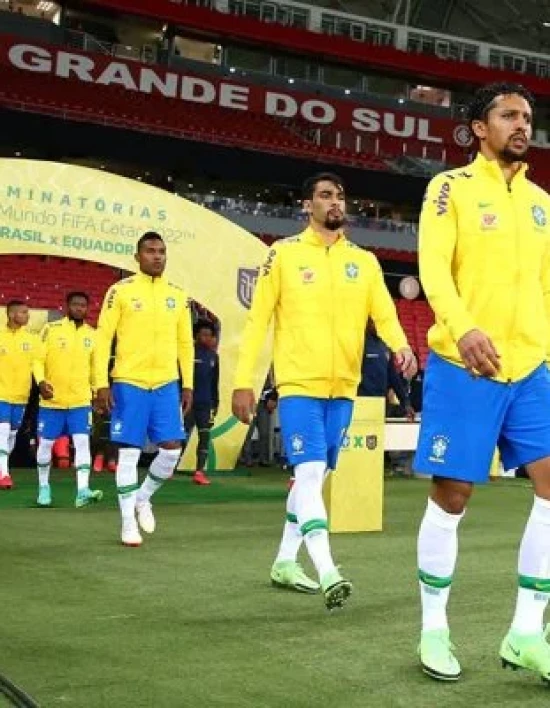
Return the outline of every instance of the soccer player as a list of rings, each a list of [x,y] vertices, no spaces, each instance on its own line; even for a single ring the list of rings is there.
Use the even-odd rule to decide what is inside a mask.
[[[200,485],[209,485],[210,481],[205,473],[205,469],[208,453],[210,438],[210,431],[219,406],[219,358],[210,341],[216,336],[216,330],[213,324],[205,320],[199,320],[194,326],[193,330],[195,339],[194,381],[193,406],[184,418],[184,426],[188,440],[196,425],[198,432],[197,457],[196,470],[193,476],[194,483]]]
[[[34,358],[37,354],[39,342],[38,337],[27,329],[29,318],[29,310],[27,304],[19,300],[11,300],[6,306],[7,326],[0,331],[0,489],[11,489],[13,484],[8,465],[9,457],[15,446],[17,432],[21,425],[32,384],[32,367]]]
[[[272,583],[305,592],[317,592],[320,586],[304,574],[296,559],[303,538],[318,575],[327,608],[331,609],[342,606],[351,592],[353,584],[342,576],[333,561],[329,545],[327,515],[322,496],[323,481],[327,471],[335,469],[341,442],[351,420],[353,403],[360,377],[365,328],[371,315],[381,335],[395,353],[398,365],[405,374],[412,375],[416,366],[376,258],[347,240],[343,233],[346,210],[344,186],[340,177],[331,173],[322,173],[309,178],[303,186],[303,206],[309,217],[309,227],[297,236],[280,241],[270,251],[260,271],[251,309],[242,339],[233,395],[233,412],[243,423],[249,423],[255,406],[252,384],[254,365],[265,338],[270,320],[274,318],[274,369],[279,395],[279,412],[284,448],[294,469],[295,481],[287,499],[287,518],[279,551],[271,572]]]
[[[542,622],[550,590],[550,375],[546,366],[550,304],[550,200],[545,192],[527,179],[525,157],[532,134],[534,99],[520,84],[491,84],[477,91],[469,110],[470,126],[480,146],[473,164],[438,175],[429,184],[421,216],[419,257],[422,285],[437,318],[427,337],[431,351],[425,372],[422,422],[414,467],[420,472],[433,475],[433,484],[418,536],[418,561],[423,623],[418,655],[425,674],[449,682],[458,679],[462,672],[450,641],[446,609],[457,557],[457,531],[475,483],[486,483],[497,443],[506,469],[525,464],[534,488],[534,500],[519,549],[517,602],[513,620],[499,650],[504,665],[529,669],[550,681],[550,647],[545,640]]]
[[[150,501],[151,497],[173,473],[181,454],[182,441],[185,437],[182,415],[187,413],[192,404],[194,351],[188,298],[182,289],[170,283],[163,274],[166,266],[166,245],[157,232],[147,232],[138,241],[135,257],[140,272],[113,285],[106,294],[99,320],[96,365],[97,393],[96,406],[99,413],[111,411],[111,441],[118,446],[118,462],[116,480],[122,523],[121,540],[125,546],[139,546],[143,541],[137,524],[147,533],[153,533],[156,525]],[[147,438],[159,448],[145,479],[138,490],[138,462]],[[116,336],[115,360],[111,375],[113,383],[109,389],[109,360],[112,342]],[[182,392],[179,383],[180,375],[183,382]]]
[[[93,388],[92,369],[95,341],[95,330],[85,322],[90,297],[84,292],[70,292],[66,298],[66,316],[60,320],[46,324],[41,333],[41,344],[38,357],[34,361],[33,373],[39,387],[40,403],[38,418],[38,428],[39,444],[37,452],[39,491],[37,502],[39,506],[48,507],[53,503],[49,479],[54,441],[64,434],[72,436],[75,452],[77,487],[75,506],[79,508],[102,499],[103,493],[99,490],[92,491],[89,487],[90,467],[91,463],[90,446],[91,401]]]

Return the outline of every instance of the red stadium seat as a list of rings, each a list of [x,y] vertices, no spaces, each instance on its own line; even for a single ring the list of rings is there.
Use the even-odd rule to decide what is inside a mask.
[[[366,142],[362,152],[356,152],[354,139],[349,137],[341,148],[336,147],[336,129],[324,128],[323,145],[318,145],[310,126],[305,127],[299,120],[280,119],[272,116],[158,97],[124,90],[120,88],[67,80],[52,76],[46,81],[36,74],[5,68],[2,75],[2,86],[0,90],[0,104],[10,107],[58,115],[75,120],[81,120],[151,132],[157,132],[192,139],[231,145],[238,145],[267,152],[290,154],[296,157],[323,160],[329,159],[335,163],[356,165],[375,170],[389,170],[388,165],[379,157],[369,152]],[[390,155],[402,153],[401,142],[390,138],[385,150]]]
[[[395,302],[399,318],[404,330],[411,345],[417,353],[422,367],[424,367],[428,354],[427,337],[427,333],[434,321],[434,315],[428,303],[424,300],[415,300],[397,299]]]
[[[2,255],[0,259],[4,273],[9,273],[10,279],[3,282],[0,286],[0,305],[5,305],[10,299],[21,299],[28,302],[32,308],[52,310],[63,309],[66,295],[70,290],[84,290],[90,295],[89,322],[95,326],[104,295],[109,286],[121,278],[121,274],[118,270],[109,266],[81,260],[29,255]]]

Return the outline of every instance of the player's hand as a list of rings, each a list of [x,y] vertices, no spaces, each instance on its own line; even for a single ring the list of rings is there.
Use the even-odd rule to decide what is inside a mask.
[[[491,340],[481,330],[475,329],[468,332],[458,340],[457,346],[462,359],[468,371],[473,375],[479,374],[481,376],[490,378],[496,375],[500,369],[500,355],[496,350]]]
[[[114,401],[111,390],[108,386],[97,390],[93,405],[94,409],[98,414],[103,415],[110,412],[114,406]]]
[[[398,369],[407,379],[411,379],[417,372],[417,365],[416,358],[412,350],[408,347],[404,347],[395,353],[395,364]]]
[[[266,408],[267,410],[270,414],[274,412],[277,407],[277,400],[270,398],[266,400]]]
[[[45,400],[51,400],[54,396],[54,390],[52,385],[46,381],[39,382],[39,390],[41,397]]]
[[[415,412],[412,406],[410,404],[405,407],[406,417],[408,422],[414,422],[415,420]]]
[[[233,391],[232,400],[232,412],[242,423],[249,425],[253,417],[256,405],[254,393],[252,389],[237,389]]]
[[[182,411],[184,416],[191,410],[193,403],[193,390],[189,388],[183,388],[182,393]]]

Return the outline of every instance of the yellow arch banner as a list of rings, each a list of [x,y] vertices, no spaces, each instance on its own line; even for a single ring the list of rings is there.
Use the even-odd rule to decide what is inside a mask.
[[[220,409],[212,435],[212,448],[208,469],[228,470],[234,467],[246,430],[230,413],[230,397],[234,364],[255,281],[258,266],[263,261],[266,247],[256,238],[231,222],[200,206],[157,188],[99,170],[53,162],[0,158],[0,254],[37,254],[89,260],[131,271],[137,266],[133,258],[136,241],[147,230],[159,231],[167,243],[168,255],[166,274],[171,281],[185,288],[188,294],[218,316],[221,322],[220,354]],[[267,345],[257,368],[256,389],[261,387],[269,365]]]

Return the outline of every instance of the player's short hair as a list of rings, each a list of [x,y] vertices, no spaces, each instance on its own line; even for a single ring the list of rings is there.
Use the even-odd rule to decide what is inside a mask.
[[[89,304],[90,298],[86,292],[82,291],[70,291],[66,296],[66,304],[69,305],[73,299],[78,298],[76,297],[85,299],[86,303]]]
[[[160,234],[156,232],[152,231],[148,231],[141,236],[138,241],[136,245],[136,252],[139,252],[142,248],[145,242],[153,240],[160,241],[164,243],[164,240]]]
[[[204,329],[208,329],[212,336],[216,336],[217,332],[215,327],[210,321],[202,319],[197,321],[193,326],[193,336],[196,337],[200,331],[200,330]]]
[[[312,199],[317,185],[319,182],[326,181],[330,182],[345,192],[345,187],[344,182],[341,177],[334,173],[330,172],[321,172],[313,175],[305,180],[302,187],[302,197],[304,200],[308,200]]]
[[[533,95],[522,85],[518,83],[503,82],[492,83],[478,89],[475,93],[472,101],[468,107],[467,114],[468,123],[471,127],[472,122],[478,120],[485,121],[490,111],[494,107],[497,96],[516,94],[523,97],[529,104],[533,113],[535,109],[535,100]]]
[[[6,308],[7,313],[9,314],[11,310],[12,310],[17,307],[23,306],[27,306],[27,303],[21,300],[17,299],[12,299],[7,303]]]

